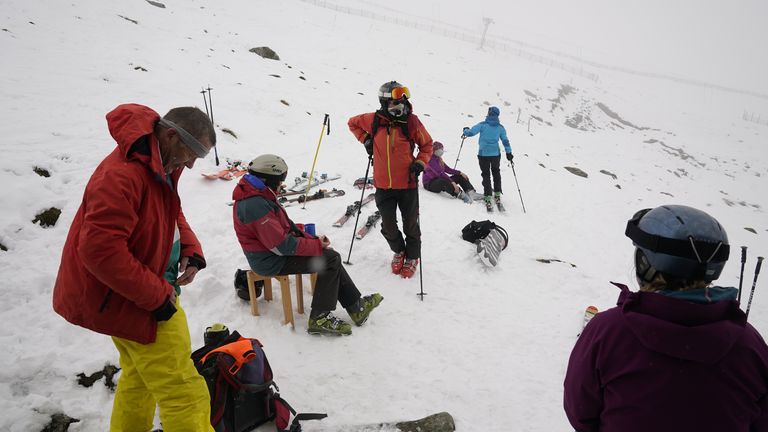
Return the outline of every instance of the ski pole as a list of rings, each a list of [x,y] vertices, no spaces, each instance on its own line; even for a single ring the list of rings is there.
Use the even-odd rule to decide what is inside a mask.
[[[212,90],[209,83],[207,90],[208,94],[208,104],[210,107],[210,112],[209,116],[213,127],[215,132],[215,127],[212,102],[211,96]],[[220,163],[216,146],[214,146],[215,162],[216,166],[219,166]]]
[[[510,162],[511,167],[513,172],[513,176],[514,176],[518,191],[521,201],[522,208],[525,214],[526,212],[524,204],[519,185],[516,175],[514,167],[514,163]]]
[[[209,118],[211,121],[212,128],[213,126],[214,128],[213,124],[212,111],[209,111],[208,102],[206,98],[206,89],[204,88],[203,87],[200,93],[203,95],[204,103],[206,114]],[[215,162],[217,167],[218,165],[219,167],[219,160],[216,147],[214,145]]]
[[[745,313],[747,318],[749,314],[754,293],[757,279],[759,274],[762,262],[764,258],[760,255],[757,260],[753,282],[751,289],[750,295]]]
[[[326,113],[324,117],[323,124],[321,130],[320,136],[316,150],[312,166],[309,173],[308,180],[307,188],[305,192],[305,196],[308,196],[310,188],[312,187],[312,182],[314,171],[315,166],[323,136],[326,131],[326,125],[328,126],[327,130],[327,134],[330,135],[330,123],[329,114]],[[306,200],[301,208],[305,210],[306,204]]]
[[[739,284],[737,299],[738,302],[740,303],[742,287],[743,278],[744,274],[744,270],[746,259],[747,246],[741,246],[741,266]]]
[[[358,224],[360,216],[362,209],[362,204],[365,191],[365,187],[363,187],[361,191],[360,206],[359,204],[356,219],[355,226],[352,232],[352,238],[349,251],[347,260],[343,262],[348,265],[352,264],[350,261],[352,249],[354,242]],[[369,155],[368,160],[367,166],[364,179],[367,179],[372,162],[372,155]]]
[[[458,163],[460,154],[463,147],[463,144],[466,137],[465,135],[462,135],[462,139],[459,151],[458,152],[457,156],[453,169],[456,169],[457,163]]]
[[[424,297],[427,293],[424,293],[423,286],[423,271],[422,273],[423,265],[423,255],[420,247],[419,255],[420,257],[419,267],[420,277],[419,276],[420,284],[420,293],[416,294],[420,297],[420,299],[423,303]],[[417,223],[420,229],[420,216],[417,216]]]

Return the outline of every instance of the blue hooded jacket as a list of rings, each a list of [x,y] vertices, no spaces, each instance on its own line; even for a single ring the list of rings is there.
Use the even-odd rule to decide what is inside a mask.
[[[504,146],[506,153],[512,153],[512,149],[505,130],[504,126],[500,124],[499,118],[500,110],[495,106],[489,108],[486,120],[475,125],[470,129],[465,128],[463,134],[468,137],[480,134],[478,156],[500,156],[498,141],[501,140]]]

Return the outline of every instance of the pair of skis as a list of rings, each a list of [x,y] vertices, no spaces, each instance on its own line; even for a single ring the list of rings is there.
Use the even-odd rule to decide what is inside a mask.
[[[220,179],[229,181],[242,176],[247,172],[247,168],[245,168],[242,161],[238,160],[231,160],[227,159],[227,168],[214,173],[200,173],[204,178],[210,180]]]
[[[333,223],[333,226],[338,227],[342,226],[351,218],[361,211],[362,207],[371,202],[375,199],[375,193],[371,193],[361,201],[355,201],[353,204],[348,206],[345,212],[337,221]],[[357,239],[361,239],[366,236],[369,231],[377,224],[381,217],[380,212],[377,211],[368,217],[364,225],[359,229],[355,235]]]
[[[293,198],[286,198],[284,195],[279,197],[278,200],[281,204],[294,203],[303,203],[308,201],[312,201],[320,199],[336,197],[345,195],[345,191],[336,189],[335,188],[331,190],[321,189],[314,193],[308,196],[303,194]]]
[[[591,320],[595,315],[599,313],[599,311],[597,307],[590,305],[585,310],[583,319],[582,328],[577,337],[581,334],[586,326]]]
[[[476,241],[476,252],[482,263],[487,267],[494,267],[498,264],[499,254],[508,246],[508,233],[502,228],[496,225],[485,238]]]

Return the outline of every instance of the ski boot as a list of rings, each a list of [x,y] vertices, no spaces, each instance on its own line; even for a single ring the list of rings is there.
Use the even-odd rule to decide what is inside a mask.
[[[381,302],[384,298],[378,293],[374,293],[374,294],[362,297],[355,306],[347,309],[349,316],[357,326],[362,326],[367,320],[370,314]]]
[[[400,277],[407,279],[411,278],[415,274],[419,261],[418,257],[413,259],[407,259],[404,264],[400,273]]]
[[[492,198],[490,195],[486,195],[484,198],[485,205],[487,212],[491,213],[492,211],[493,213],[493,205]]]
[[[309,334],[332,335],[351,335],[352,331],[351,325],[336,317],[330,312],[325,312],[314,318],[310,318],[308,321],[308,326],[307,331]]]
[[[505,212],[505,208],[501,202],[500,197],[501,199],[501,194],[500,192],[496,192],[494,197],[495,203],[497,207],[500,212]]]
[[[472,204],[472,198],[466,193],[462,191],[459,191],[456,197],[456,198],[461,199],[464,203],[468,204]]]
[[[404,264],[405,258],[405,251],[394,254],[393,258],[391,262],[391,270],[393,274],[400,274]]]

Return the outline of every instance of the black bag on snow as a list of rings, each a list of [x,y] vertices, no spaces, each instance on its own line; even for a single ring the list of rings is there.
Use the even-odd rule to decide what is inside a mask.
[[[495,223],[489,220],[479,221],[479,222],[473,220],[462,229],[462,238],[466,241],[473,243],[488,236],[491,231],[497,227]]]
[[[278,432],[301,432],[299,421],[326,418],[327,414],[299,414],[278,394],[279,390],[273,379],[273,373],[260,342],[256,339],[242,337],[235,331],[216,345],[207,345],[193,352],[191,357],[198,371],[204,378],[208,387],[211,403],[211,423],[216,432],[248,432],[265,423],[274,419]],[[294,420],[289,425],[290,415],[294,414]]]

